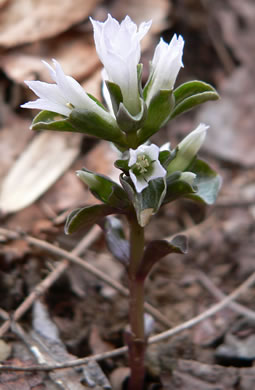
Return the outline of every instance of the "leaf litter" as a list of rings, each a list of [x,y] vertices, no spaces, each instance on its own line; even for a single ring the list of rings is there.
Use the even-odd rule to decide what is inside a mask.
[[[172,122],[172,126],[156,136],[166,142],[170,136],[176,144],[186,131],[201,120],[211,125],[207,144],[203,151],[208,160],[219,168],[224,179],[221,197],[209,216],[206,209],[184,202],[180,208],[177,203],[163,209],[155,226],[148,229],[148,237],[156,239],[187,231],[190,243],[189,254],[181,258],[172,255],[161,260],[150,277],[146,292],[147,299],[175,325],[191,318],[210,306],[215,300],[212,290],[199,282],[196,272],[201,270],[227,295],[254,271],[254,206],[244,202],[254,200],[254,119],[252,82],[255,78],[252,66],[254,59],[253,19],[254,7],[252,0],[229,0],[223,4],[218,0],[208,7],[208,2],[203,1],[204,5],[184,0],[177,2],[134,2],[114,1],[110,3],[93,1],[82,5],[78,2],[65,1],[55,14],[53,8],[55,3],[42,2],[26,17],[22,17],[30,2],[9,1],[0,2],[0,18],[1,22],[0,41],[2,48],[0,88],[1,106],[1,199],[3,199],[4,182],[10,176],[19,155],[21,160],[28,153],[32,134],[28,130],[30,118],[17,107],[28,98],[22,82],[23,78],[47,80],[40,63],[40,58],[49,59],[56,56],[67,72],[100,98],[100,65],[94,52],[92,34],[87,22],[88,15],[104,18],[108,11],[121,18],[127,14],[138,20],[157,18],[156,26],[145,45],[144,58],[150,57],[148,53],[153,49],[157,34],[163,34],[166,39],[176,32],[185,35],[187,52],[181,79],[201,78],[213,84],[220,91],[221,99],[218,104],[208,104],[195,112]],[[164,389],[211,389],[216,387],[223,390],[238,387],[243,390],[254,388],[255,374],[252,366],[254,359],[248,347],[253,343],[254,326],[244,316],[244,323],[238,326],[240,315],[229,307],[190,330],[150,350],[147,360],[148,385],[156,384]],[[58,343],[74,357],[81,357],[123,345],[123,329],[127,320],[127,301],[117,292],[110,291],[99,281],[76,268],[71,278],[61,275],[37,304],[48,313],[48,321],[56,323],[59,333]],[[70,141],[74,146],[73,158],[66,164],[51,163],[46,148],[38,175],[44,173],[49,184],[36,193],[40,200],[20,211],[10,210],[12,215],[2,215],[2,226],[35,233],[39,237],[70,249],[82,238],[81,234],[66,238],[63,234],[63,225],[54,222],[72,206],[92,202],[87,191],[75,177],[74,171],[82,166],[109,174],[114,152],[88,138],[67,141],[66,135],[60,135],[55,144],[64,143],[64,153],[70,153]],[[10,242],[3,237],[0,243],[0,285],[2,289],[0,307],[8,312],[15,310],[26,297],[26,293],[55,268],[57,262],[43,252],[22,244],[23,240]],[[56,377],[41,373],[15,374],[0,373],[0,389],[11,385],[18,389],[34,387],[54,389]],[[112,276],[124,285],[126,281],[113,259],[109,259],[104,241],[99,237],[91,248],[91,254],[84,256],[103,269],[113,269]],[[231,58],[233,71],[227,69],[210,36],[206,22],[208,18],[218,23],[217,36]],[[112,377],[115,371],[128,365],[126,359],[120,356],[118,360],[108,359],[101,364],[104,374],[95,373],[96,377]],[[28,361],[16,351],[25,341],[16,332],[16,339],[3,339],[13,348],[11,364],[33,364],[32,355]],[[19,172],[11,188],[5,195],[6,202],[11,200],[11,195],[22,200],[27,194],[19,189],[25,184],[23,171]],[[93,382],[100,388],[110,388],[109,382],[96,383],[92,367],[87,367],[87,379],[79,383],[83,389]],[[241,304],[252,310],[254,306],[254,286],[240,300]],[[40,181],[36,171],[32,183],[26,185],[29,194]],[[73,389],[78,374],[69,371],[67,377]],[[22,318],[27,330],[32,331],[31,317]],[[54,177],[49,183],[48,170],[55,170]],[[79,283],[82,296],[72,286]],[[155,333],[164,329],[156,322]],[[42,22],[36,25],[36,15],[40,15]],[[1,325],[6,321],[1,315]],[[47,21],[47,29],[42,28]],[[60,146],[59,153],[64,154]]]

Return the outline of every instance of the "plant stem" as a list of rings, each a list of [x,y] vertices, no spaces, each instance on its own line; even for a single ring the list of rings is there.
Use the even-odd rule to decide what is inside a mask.
[[[144,331],[144,279],[138,278],[137,274],[144,252],[144,229],[139,225],[135,216],[129,217],[130,229],[130,259],[129,272],[130,304],[130,327],[131,333],[128,340],[130,367],[131,371],[129,383],[129,390],[142,390],[143,388],[145,371],[144,368],[144,363],[145,345],[146,343]]]

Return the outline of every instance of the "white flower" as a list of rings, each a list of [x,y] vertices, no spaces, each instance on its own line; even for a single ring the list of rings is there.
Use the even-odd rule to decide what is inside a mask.
[[[140,42],[148,31],[151,25],[151,21],[141,23],[138,29],[137,26],[128,16],[120,23],[109,14],[106,22],[99,22],[90,18],[93,26],[95,43],[97,52],[100,59],[103,64],[107,74],[107,79],[120,87],[122,92],[124,105],[132,115],[136,115],[140,110],[138,83],[137,72],[137,66],[139,62],[141,53]]]
[[[148,186],[148,182],[154,179],[165,177],[167,172],[160,163],[158,159],[159,155],[159,149],[157,145],[152,144],[150,145],[143,145],[139,146],[136,150],[132,149],[129,149],[130,155],[130,159],[128,165],[130,168],[129,173],[137,192],[140,193]]]
[[[167,169],[168,173],[172,173],[176,171],[183,171],[187,168],[194,158],[202,145],[205,139],[207,130],[210,127],[206,125],[202,123],[188,135],[178,144],[177,149],[177,153],[176,157],[170,163]]]
[[[95,112],[105,117],[110,115],[95,103],[87,94],[80,84],[73,78],[64,74],[62,67],[54,58],[53,60],[55,69],[43,60],[43,62],[50,72],[51,77],[55,84],[38,81],[24,81],[28,86],[39,98],[39,99],[25,103],[20,107],[27,108],[33,108],[42,110],[46,110],[58,113],[65,116],[69,116],[73,108],[87,109]]]
[[[175,33],[170,43],[168,45],[161,37],[161,39],[155,50],[153,58],[151,65],[151,77],[149,81],[148,90],[147,94],[146,101],[149,104],[154,95],[161,90],[169,90],[173,89],[177,76],[181,67],[183,67],[182,59],[184,43],[182,36],[177,37]]]

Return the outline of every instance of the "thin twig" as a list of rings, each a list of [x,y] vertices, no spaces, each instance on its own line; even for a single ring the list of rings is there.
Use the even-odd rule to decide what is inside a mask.
[[[255,271],[250,277],[246,279],[243,283],[228,296],[218,303],[212,306],[208,309],[202,313],[183,323],[171,329],[149,338],[148,342],[150,344],[162,341],[168,338],[192,327],[223,309],[225,307],[231,302],[236,299],[243,293],[252,285],[255,283]],[[108,358],[112,358],[123,354],[127,352],[127,347],[123,347],[111,351],[79,359],[74,360],[70,362],[61,363],[57,363],[53,365],[35,365],[28,367],[23,367],[11,365],[0,365],[0,372],[3,371],[48,371],[58,369],[78,366],[87,363],[92,360],[96,361],[100,361]]]
[[[14,321],[19,320],[24,313],[30,308],[36,299],[40,296],[65,272],[69,265],[69,262],[64,258],[57,266],[43,281],[38,284],[35,288],[15,311],[12,317]],[[100,233],[98,226],[92,228],[88,233],[73,250],[72,253],[78,254],[83,252],[87,248],[95,241]],[[1,228],[0,233],[12,239],[19,238],[19,236],[16,232],[9,230]],[[11,323],[10,317],[5,322],[0,328],[0,338],[9,330]]]
[[[221,300],[225,298],[226,296],[207,276],[206,274],[200,271],[199,271],[195,273],[198,277],[198,279],[203,285],[217,300]],[[233,301],[229,303],[229,308],[236,312],[254,320],[255,320],[255,313],[252,309],[247,308],[240,304],[236,302]]]
[[[37,290],[39,289],[39,295],[42,295],[41,284],[43,284],[43,291],[45,291],[45,283],[47,289],[49,287],[48,283],[51,283],[50,279],[53,279],[52,284],[59,275],[58,272],[59,268],[62,274],[68,266],[68,261],[77,264],[85,269],[85,270],[113,288],[123,295],[127,297],[129,296],[129,291],[116,281],[81,258],[77,256],[77,251],[81,252],[77,247],[70,253],[54,245],[42,240],[37,239],[31,236],[27,235],[23,237],[28,243],[44,250],[56,256],[66,259],[62,261],[52,273],[42,282],[36,288],[26,299],[15,312],[13,316],[14,320],[18,320],[31,305],[38,296]],[[161,324],[168,328],[172,326],[171,322],[159,311],[151,305],[145,302],[145,310],[155,318]],[[0,228],[0,234],[6,235],[11,234],[13,238],[13,231]],[[1,326],[0,331],[0,337],[4,334]],[[64,270],[60,269],[61,263]],[[84,244],[82,251],[84,250],[85,246]],[[67,264],[62,264],[62,262],[66,262]],[[97,226],[96,232],[99,231]]]

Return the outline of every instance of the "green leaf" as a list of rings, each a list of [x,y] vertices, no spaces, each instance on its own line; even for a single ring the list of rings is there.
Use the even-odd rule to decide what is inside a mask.
[[[162,240],[155,240],[149,243],[145,249],[143,258],[140,264],[138,272],[138,277],[145,279],[148,275],[154,265],[161,259],[165,256],[172,253],[176,253],[183,254],[187,253],[187,248],[188,248],[186,236],[182,235],[177,235],[172,241]]]
[[[181,180],[179,180],[178,176],[178,174],[180,178],[181,172],[175,172],[167,178],[166,183],[167,183],[167,187],[166,194],[164,200],[164,204],[168,203],[182,197],[186,197],[191,194],[196,193],[196,189],[185,181]],[[176,180],[168,180],[174,175],[176,175]]]
[[[147,115],[147,107],[144,101],[140,97],[140,101],[141,111],[136,115],[131,115],[122,102],[120,103],[118,111],[116,117],[117,122],[122,131],[126,132],[127,133],[131,133],[135,132],[142,127],[142,126],[146,119]]]
[[[157,212],[161,205],[163,201],[166,191],[166,184],[164,179],[160,178],[152,180],[148,183],[148,187],[144,189],[141,193],[137,193],[134,188],[131,179],[121,174],[120,179],[122,185],[134,207],[136,212],[138,223],[143,227],[147,224],[152,216]]]
[[[142,82],[142,78],[143,64],[141,63],[140,62],[137,66],[137,73],[138,85],[140,96],[143,97]]]
[[[148,139],[155,133],[168,121],[174,106],[175,102],[173,92],[172,90],[160,90],[152,99],[148,108],[147,118],[142,128],[139,133],[139,144],[144,143]]]
[[[121,221],[117,218],[113,216],[109,216],[103,219],[102,227],[105,233],[105,237],[107,245],[110,251],[114,256],[118,260],[127,266],[129,261],[129,251],[130,253],[129,242],[125,238],[123,227]]]
[[[79,208],[72,211],[69,215],[66,222],[65,227],[65,234],[71,234],[82,228],[87,228],[94,224],[99,222],[102,218],[108,215],[116,213],[116,209],[104,204],[100,204],[102,205],[87,206],[83,208]]]
[[[95,197],[105,203],[111,206],[121,209],[125,209],[129,207],[130,203],[128,199],[127,195],[120,185],[119,185],[106,176],[101,174],[97,174],[90,171],[84,168],[76,172],[78,176],[85,184],[87,184],[90,190]]]
[[[77,132],[77,130],[69,123],[68,118],[65,117],[57,113],[56,113],[49,111],[44,110],[38,113],[34,119],[31,126],[32,130],[45,130],[62,131],[73,132]]]
[[[120,88],[119,85],[116,84],[110,81],[106,80],[105,82],[106,82],[107,87],[110,94],[112,104],[115,115],[116,116],[118,112],[120,103],[124,102],[123,101],[123,96]]]
[[[175,101],[175,105],[174,109],[171,114],[170,119],[172,119],[177,116],[189,110],[198,105],[206,102],[210,100],[215,100],[219,99],[219,96],[215,89],[209,84],[205,83],[201,81],[195,81],[191,81],[183,84],[174,90]]]
[[[176,157],[177,149],[175,149],[170,151],[166,150],[160,151],[159,156],[159,160],[162,166],[166,169],[172,160]]]
[[[126,146],[125,140],[123,134],[114,121],[107,112],[105,118],[93,111],[85,109],[73,109],[69,117],[69,121],[71,125],[75,128],[77,132],[84,133],[122,145]]]
[[[205,204],[211,205],[211,204],[215,203],[218,194],[221,186],[222,180],[219,174],[215,171],[204,161],[199,159],[195,159],[195,160],[186,170],[192,172],[197,175],[194,181],[194,185],[196,185],[197,189],[196,193],[187,195],[187,197]]]
[[[114,166],[119,169],[123,171],[127,175],[130,168],[128,165],[129,161],[129,159],[119,159],[114,162]]]

